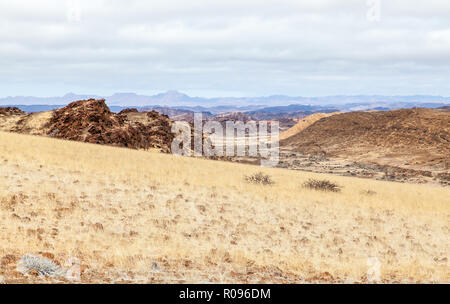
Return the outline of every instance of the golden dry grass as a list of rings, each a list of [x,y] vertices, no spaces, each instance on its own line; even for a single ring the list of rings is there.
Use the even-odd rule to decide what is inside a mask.
[[[45,128],[45,124],[49,121],[54,111],[47,111],[45,112],[38,112],[25,115],[0,116],[0,130],[8,132],[12,131],[21,133],[25,133],[35,135],[42,135],[46,134],[48,130]]]
[[[218,282],[366,282],[368,258],[375,257],[381,262],[381,277],[384,282],[450,282],[448,258],[449,251],[450,189],[442,187],[394,183],[310,173],[191,158],[65,141],[48,138],[0,132],[0,253],[1,263],[0,278],[7,282],[40,282],[46,279],[23,276],[15,271],[15,261],[26,253],[50,252],[60,264],[72,256],[78,258],[82,265],[82,282],[184,282],[195,283]],[[317,192],[300,186],[310,178],[327,178],[343,187],[340,193]],[[244,176],[259,171],[269,174],[276,183],[271,186],[253,185],[245,182]]]

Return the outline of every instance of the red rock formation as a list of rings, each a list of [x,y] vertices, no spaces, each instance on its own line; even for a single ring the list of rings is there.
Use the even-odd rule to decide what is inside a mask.
[[[0,107],[0,115],[8,116],[17,115],[26,115],[26,113],[18,108],[16,107]]]
[[[53,115],[46,127],[48,128],[48,135],[53,137],[92,143],[140,149],[157,148],[164,152],[170,152],[170,146],[174,136],[171,132],[171,121],[167,116],[158,114],[157,112],[141,113],[131,109],[125,110],[118,114],[112,113],[103,100],[97,100],[91,99],[74,102],[63,108],[54,111]],[[129,114],[135,114],[140,118],[137,120],[129,119]]]

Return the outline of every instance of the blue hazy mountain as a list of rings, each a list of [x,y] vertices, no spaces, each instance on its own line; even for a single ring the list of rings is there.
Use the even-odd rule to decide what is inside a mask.
[[[344,111],[367,110],[374,109],[385,110],[401,108],[423,107],[434,108],[450,105],[450,97],[434,96],[429,95],[397,96],[368,95],[311,97],[294,97],[282,95],[276,95],[260,97],[224,97],[214,98],[192,97],[177,91],[169,91],[164,93],[149,96],[132,93],[116,93],[110,96],[105,96],[69,93],[60,97],[44,97],[20,96],[0,98],[0,106],[18,106],[28,112],[43,111],[66,105],[73,101],[92,98],[104,98],[109,106],[116,110],[126,107],[174,107],[205,111],[212,109],[216,112],[261,110],[270,111],[316,110],[321,107],[339,109]]]

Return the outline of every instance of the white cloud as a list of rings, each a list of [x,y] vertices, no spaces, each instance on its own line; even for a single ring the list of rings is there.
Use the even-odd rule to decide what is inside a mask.
[[[246,95],[281,94],[300,95],[364,94],[436,94],[449,95],[450,65],[450,4],[447,0],[421,1],[381,0],[380,22],[370,22],[365,18],[368,8],[365,0],[318,0],[312,1],[290,0],[227,0],[192,0],[140,1],[72,0],[68,3],[58,0],[10,1],[0,0],[0,95],[53,95],[73,91],[106,94],[118,91],[136,91],[142,93],[174,89],[208,95],[232,93]],[[79,18],[67,12],[79,3]]]

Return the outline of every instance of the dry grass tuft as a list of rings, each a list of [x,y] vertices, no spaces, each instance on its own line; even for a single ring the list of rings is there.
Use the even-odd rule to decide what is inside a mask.
[[[274,182],[270,176],[261,172],[257,172],[259,173],[251,174],[253,175],[244,176],[245,181],[249,183],[265,185],[273,185],[274,183]]]
[[[303,187],[315,190],[322,191],[339,192],[341,191],[341,187],[335,183],[328,181],[330,180],[324,180],[310,179],[303,183]]]

